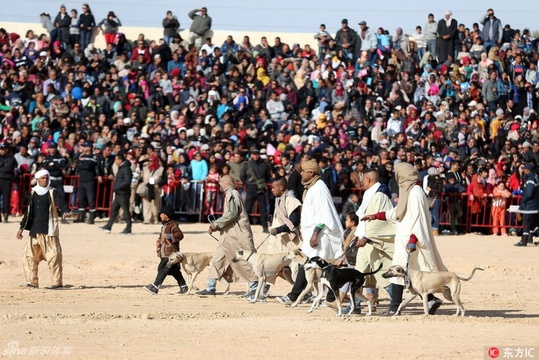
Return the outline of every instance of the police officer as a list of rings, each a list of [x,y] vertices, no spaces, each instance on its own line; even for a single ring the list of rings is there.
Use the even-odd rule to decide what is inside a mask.
[[[79,217],[73,222],[84,222],[86,205],[89,207],[89,224],[94,224],[96,207],[96,176],[99,176],[99,160],[97,156],[92,153],[92,142],[87,142],[83,144],[81,152],[76,160],[76,169],[79,176],[78,199],[78,207]]]
[[[59,193],[61,198],[65,201],[65,194],[63,186],[63,178],[67,163],[66,159],[58,152],[57,144],[51,141],[48,145],[47,149],[48,155],[46,155],[43,164],[43,168],[49,172],[50,176],[50,187],[57,189]]]
[[[258,149],[256,149],[251,152],[251,158],[246,162],[244,164],[241,171],[240,178],[246,186],[246,209],[249,214],[252,213],[253,207],[255,200],[258,200],[258,205],[261,223],[264,233],[269,233],[268,226],[268,218],[267,203],[268,191],[267,184],[270,179],[270,170],[268,164],[263,160],[262,160]]]
[[[3,222],[6,223],[8,222],[8,217],[10,213],[10,200],[11,196],[12,182],[16,165],[16,161],[14,157],[11,153],[9,146],[5,143],[0,143],[0,195],[2,199],[1,207],[3,214]]]

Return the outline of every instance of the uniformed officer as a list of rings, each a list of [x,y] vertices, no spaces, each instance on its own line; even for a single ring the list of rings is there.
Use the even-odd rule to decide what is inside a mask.
[[[96,207],[96,176],[99,176],[99,158],[92,152],[93,142],[85,142],[76,162],[76,169],[79,176],[78,199],[78,206],[79,218],[74,222],[84,222],[85,207],[89,206],[89,224],[94,224]]]

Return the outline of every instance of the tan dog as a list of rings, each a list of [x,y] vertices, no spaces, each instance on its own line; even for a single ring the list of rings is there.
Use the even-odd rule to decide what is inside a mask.
[[[462,278],[454,273],[445,271],[433,272],[416,271],[409,269],[407,270],[401,266],[397,265],[392,265],[387,272],[382,275],[384,278],[399,277],[403,277],[408,284],[407,288],[410,294],[400,305],[395,314],[395,316],[399,315],[402,309],[412,300],[418,295],[422,297],[425,315],[429,316],[428,301],[428,294],[441,293],[447,300],[456,304],[457,308],[456,315],[464,316],[465,310],[460,300],[461,281],[470,281],[474,275],[476,270],[484,270],[481,268],[474,268],[471,274],[468,278]]]
[[[169,257],[168,264],[165,266],[170,267],[176,264],[181,264],[182,268],[184,272],[187,276],[188,290],[187,294],[191,294],[196,277],[209,265],[213,257],[213,253],[207,252],[203,253],[181,252],[173,252]],[[230,284],[228,284],[226,289],[225,294],[229,291]]]
[[[249,300],[253,303],[260,301],[259,296],[267,281],[267,278],[278,275],[284,267],[288,265],[295,259],[299,252],[299,250],[291,250],[287,253],[268,254],[258,253],[242,250],[238,250],[231,262],[246,261],[250,263],[258,279],[258,285],[254,297]]]

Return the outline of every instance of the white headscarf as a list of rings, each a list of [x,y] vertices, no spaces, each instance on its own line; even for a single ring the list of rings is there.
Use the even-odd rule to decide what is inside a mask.
[[[376,194],[381,184],[377,182],[364,192],[362,202],[355,214],[361,219],[364,216],[370,201],[375,194]],[[360,221],[356,228],[354,235],[361,239],[365,235],[366,231],[366,221]]]
[[[446,26],[449,28],[451,26],[452,18],[452,12],[449,10],[445,10],[444,13],[445,16],[449,15],[449,16],[448,20],[446,17],[445,21],[446,19]]]
[[[36,172],[34,176],[36,180],[44,176],[49,176],[49,180],[47,186],[45,187],[40,186],[38,182],[32,189],[35,192],[39,195],[45,195],[50,189],[50,174],[47,170],[43,169]]]

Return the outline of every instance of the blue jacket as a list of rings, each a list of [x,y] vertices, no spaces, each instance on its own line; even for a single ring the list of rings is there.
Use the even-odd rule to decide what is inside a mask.
[[[524,176],[524,180],[523,191],[521,200],[519,208],[519,212],[523,214],[534,214],[539,213],[539,179],[534,173],[530,173]]]

